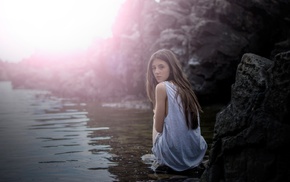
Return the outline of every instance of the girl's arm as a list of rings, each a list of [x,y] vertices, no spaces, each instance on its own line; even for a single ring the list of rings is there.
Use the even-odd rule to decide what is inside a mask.
[[[154,126],[157,132],[162,133],[163,129],[164,120],[166,111],[166,101],[167,97],[165,84],[163,83],[158,83],[155,89],[156,105],[155,106],[155,119]]]

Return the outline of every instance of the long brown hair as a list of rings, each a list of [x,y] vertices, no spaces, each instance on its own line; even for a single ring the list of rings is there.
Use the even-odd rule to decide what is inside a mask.
[[[155,108],[155,88],[158,83],[154,76],[152,69],[152,63],[155,59],[159,59],[165,61],[169,65],[170,69],[170,73],[169,77],[167,81],[171,81],[177,85],[177,89],[176,98],[180,96],[186,119],[186,123],[189,129],[196,129],[198,126],[198,121],[197,112],[203,112],[197,98],[191,86],[189,81],[186,76],[182,70],[181,66],[179,61],[173,52],[169,50],[165,49],[161,49],[156,52],[150,57],[147,68],[146,89],[148,98],[152,103]]]

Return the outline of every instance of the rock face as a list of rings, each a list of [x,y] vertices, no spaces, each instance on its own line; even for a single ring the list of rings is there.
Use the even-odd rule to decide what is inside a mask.
[[[133,60],[128,62],[132,63],[137,62],[136,57],[144,63],[138,64],[140,68],[138,73],[145,74],[146,67],[146,63],[152,53],[161,48],[166,48],[170,49],[176,53],[182,62],[182,64],[187,73],[194,88],[200,98],[209,102],[214,100],[225,99],[229,100],[230,90],[230,86],[234,81],[235,71],[241,57],[245,53],[250,52],[271,59],[279,52],[289,50],[290,1],[284,0],[267,1],[259,0],[242,1],[230,0],[160,0],[158,3],[153,0],[143,1],[127,0],[122,9],[119,18],[116,23],[114,36],[119,51],[123,56]]]
[[[235,82],[232,86],[232,91],[231,100],[228,106],[217,114],[214,130],[214,134],[212,147],[210,153],[209,166],[202,178],[203,181],[278,181],[290,181],[290,171],[289,164],[290,160],[289,151],[290,125],[289,119],[290,117],[290,51],[276,55],[273,61],[253,54],[244,54],[241,61],[237,69]]]

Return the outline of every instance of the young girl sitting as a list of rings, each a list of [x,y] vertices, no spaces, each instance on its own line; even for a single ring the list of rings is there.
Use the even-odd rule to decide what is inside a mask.
[[[148,96],[153,105],[154,110],[152,140],[153,144],[152,151],[155,157],[156,161],[151,167],[154,171],[158,166],[163,165],[170,167],[173,171],[182,171],[196,167],[201,163],[206,152],[207,148],[207,144],[202,135],[201,136],[199,112],[202,112],[201,107],[195,94],[191,87],[190,83],[183,72],[181,66],[174,53],[169,50],[163,49],[154,53],[151,57],[148,64],[146,87]]]

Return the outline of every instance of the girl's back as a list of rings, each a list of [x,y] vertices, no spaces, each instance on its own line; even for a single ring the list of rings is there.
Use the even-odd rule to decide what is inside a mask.
[[[202,136],[200,130],[200,126],[196,129],[193,130],[188,128],[186,124],[185,117],[181,102],[178,96],[176,100],[176,87],[172,82],[164,81],[166,88],[168,108],[168,113],[164,120],[163,132],[157,135],[156,140],[152,149],[153,153],[157,159],[157,163],[165,165],[177,171],[181,171],[196,167],[200,164],[202,160],[207,149],[207,145],[206,142]],[[199,115],[198,120],[199,122]]]

